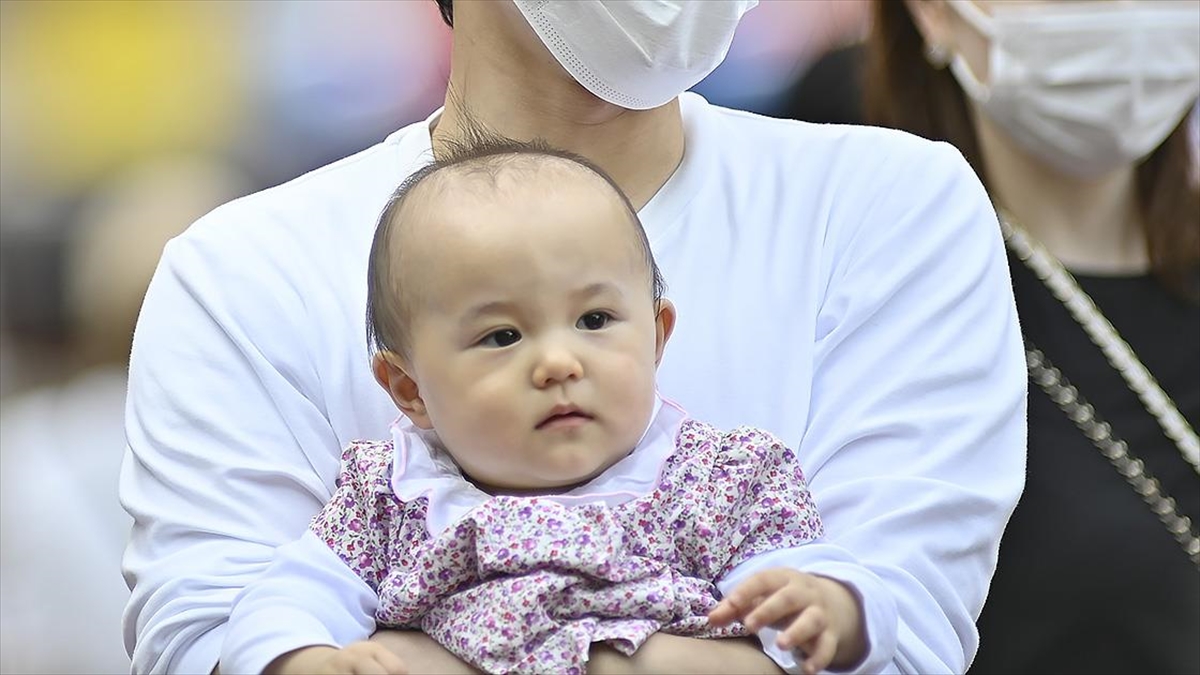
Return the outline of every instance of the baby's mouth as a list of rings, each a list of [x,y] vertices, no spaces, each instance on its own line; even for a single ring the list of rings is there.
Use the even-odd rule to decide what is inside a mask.
[[[561,427],[572,427],[580,425],[593,419],[592,416],[574,406],[564,405],[554,407],[547,417],[537,424],[536,429],[556,428]]]

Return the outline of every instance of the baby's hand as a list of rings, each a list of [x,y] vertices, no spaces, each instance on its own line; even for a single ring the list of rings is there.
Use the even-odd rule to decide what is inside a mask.
[[[787,568],[772,568],[752,575],[721,600],[708,616],[710,624],[720,628],[740,619],[750,632],[756,633],[766,625],[778,628],[777,646],[782,649],[797,650],[802,653],[804,672],[812,675],[828,667],[832,664],[842,668],[853,665],[862,659],[866,649],[861,613],[857,598],[847,587],[832,579]]]
[[[264,675],[371,675],[406,675],[408,671],[403,661],[385,647],[375,642],[359,641],[340,649],[326,646],[307,647],[290,652],[273,661],[264,672]]]

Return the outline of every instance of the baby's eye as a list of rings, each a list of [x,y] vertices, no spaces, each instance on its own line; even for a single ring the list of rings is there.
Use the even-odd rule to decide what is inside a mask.
[[[501,329],[493,332],[484,337],[479,343],[481,346],[490,347],[507,347],[517,342],[521,339],[521,335],[518,331],[511,329]]]
[[[586,330],[598,330],[604,327],[612,320],[612,316],[606,312],[590,312],[582,316],[577,323],[577,327]]]

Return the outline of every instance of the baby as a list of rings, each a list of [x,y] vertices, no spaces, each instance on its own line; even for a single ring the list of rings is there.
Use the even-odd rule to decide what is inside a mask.
[[[375,377],[402,412],[386,442],[354,442],[345,451],[336,493],[301,540],[280,548],[267,572],[238,596],[219,663],[222,671],[245,673],[403,672],[403,661],[367,638],[379,627],[420,629],[474,667],[491,672],[584,672],[591,643],[603,641],[630,655],[655,631],[698,637],[733,637],[756,631],[768,655],[792,673],[851,666],[866,653],[859,600],[841,583],[788,567],[787,551],[823,536],[822,526],[794,453],[766,432],[744,427],[726,433],[691,418],[656,391],[655,371],[675,322],[675,312],[635,211],[610,177],[583,158],[536,145],[496,142],[463,147],[410,176],[381,214],[370,256],[367,317]]]

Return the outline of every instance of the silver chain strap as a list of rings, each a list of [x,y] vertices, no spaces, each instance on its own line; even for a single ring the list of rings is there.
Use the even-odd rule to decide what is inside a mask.
[[[999,220],[1006,244],[1066,308],[1159,424],[1165,435],[1175,443],[1184,459],[1200,474],[1200,438],[1133,351],[1064,266],[1039,243],[1027,235],[1005,211],[998,210]],[[1200,539],[1193,530],[1190,518],[1179,514],[1175,500],[1166,494],[1157,479],[1147,473],[1144,463],[1130,452],[1126,442],[1114,436],[1110,425],[1098,417],[1094,409],[1036,347],[1027,343],[1027,365],[1030,376],[1092,442],[1150,507],[1196,566],[1200,569]]]
[[[1027,343],[1026,352],[1029,376],[1062,410],[1091,441],[1142,498],[1184,550],[1195,565],[1200,569],[1200,539],[1194,531],[1189,517],[1179,514],[1175,500],[1164,492],[1158,480],[1148,473],[1142,460],[1131,454],[1125,441],[1115,437],[1109,424],[1098,417],[1094,409],[1048,360],[1041,351]]]
[[[1156,420],[1166,436],[1176,444],[1182,457],[1200,474],[1200,438],[1133,351],[1063,265],[1039,243],[1024,232],[1005,211],[999,210],[999,219],[1004,238],[1009,247],[1067,309],[1093,342],[1100,348],[1113,368],[1118,372]]]

